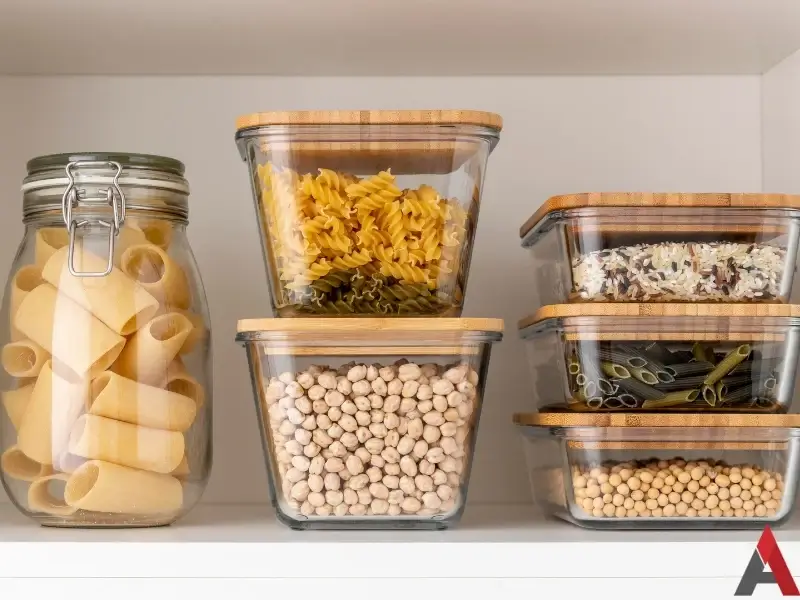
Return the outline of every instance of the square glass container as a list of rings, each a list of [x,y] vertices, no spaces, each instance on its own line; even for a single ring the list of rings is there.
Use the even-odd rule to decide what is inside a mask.
[[[522,434],[529,477],[537,504],[548,514],[589,529],[763,529],[764,525],[779,526],[789,519],[794,509],[797,482],[800,415],[760,415],[596,414],[540,413],[513,416]]]
[[[800,328],[800,306],[773,304],[678,304],[593,303],[546,306],[519,323],[520,336],[525,340],[534,384],[537,408],[546,411],[590,412],[654,412],[781,413],[789,411],[795,394]]]
[[[445,529],[459,521],[465,505],[478,423],[484,395],[491,345],[502,338],[502,319],[343,319],[295,318],[239,321],[237,340],[246,347],[269,478],[271,498],[280,521],[293,529]]]
[[[256,113],[237,120],[237,145],[249,171],[274,313],[279,317],[312,316],[460,316],[465,295],[487,159],[498,141],[502,123],[499,115],[476,111],[452,110],[412,111],[309,111]]]
[[[800,297],[794,278],[798,255],[798,245],[800,196],[768,194],[589,193],[552,197],[520,228],[522,246],[530,251],[541,304],[592,302],[640,302],[793,303]]]

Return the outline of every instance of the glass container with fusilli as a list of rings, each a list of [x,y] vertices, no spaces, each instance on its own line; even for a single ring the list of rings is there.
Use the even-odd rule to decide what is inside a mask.
[[[274,312],[279,316],[460,316],[465,293],[484,175],[489,154],[497,144],[502,123],[499,115],[474,111],[441,110],[437,111],[309,111],[259,113],[241,117],[237,123],[237,145],[249,168]]]

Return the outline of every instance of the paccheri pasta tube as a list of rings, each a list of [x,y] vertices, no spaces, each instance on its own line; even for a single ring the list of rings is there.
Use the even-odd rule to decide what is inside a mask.
[[[101,460],[157,473],[170,473],[177,468],[184,456],[185,446],[183,434],[177,432],[148,428],[89,414],[80,417],[74,427],[70,438],[69,453],[86,458]]]
[[[185,455],[181,462],[176,469],[171,472],[171,475],[179,479],[182,479],[186,477],[190,474],[190,468],[188,462],[188,460]]]
[[[261,207],[283,297],[275,302],[280,308],[299,313],[352,315],[366,313],[410,315],[417,314],[441,314],[461,304],[462,254],[471,226],[469,214],[457,199],[444,199],[432,186],[422,185],[416,189],[400,189],[389,169],[361,178],[323,168],[316,173],[299,174],[289,169],[278,170],[272,163],[258,167]]]
[[[182,268],[161,248],[152,244],[131,246],[123,254],[121,260],[121,268],[124,273],[137,282],[161,303],[170,309],[189,309],[191,298],[187,277]]]
[[[15,430],[18,430],[23,416],[31,397],[35,383],[30,383],[12,390],[6,391],[2,393],[2,403]]]
[[[138,383],[112,372],[105,372],[93,380],[90,389],[89,413],[95,415],[152,428],[183,432],[189,428],[194,420],[197,408],[194,399],[167,390]]]
[[[68,475],[62,473],[58,473],[36,479],[31,484],[28,490],[28,507],[33,512],[39,512],[56,516],[69,516],[75,513],[79,509],[67,505],[63,498],[59,499],[50,492],[49,488],[52,483],[56,481],[67,483],[69,479]]]
[[[158,310],[159,302],[141,286],[115,267],[105,277],[77,277],[70,274],[67,264],[68,256],[68,248],[62,248],[53,254],[43,268],[42,275],[44,279],[83,308],[89,311],[113,331],[121,335],[129,335],[151,320]],[[76,248],[73,262],[78,272],[103,272],[106,268],[106,261],[87,251]]]
[[[87,461],[88,459],[74,455],[65,450],[64,452],[57,456],[53,464],[53,468],[57,471],[64,473],[71,473]]]
[[[143,243],[150,243],[164,250],[169,249],[173,234],[173,226],[168,222],[155,220],[136,221],[136,226],[142,231],[144,238]]]
[[[41,346],[30,340],[15,341],[5,345],[0,353],[0,359],[6,372],[13,377],[22,378],[37,377],[43,366],[50,356]]]
[[[21,303],[15,318],[15,325],[22,333],[48,351],[54,358],[68,367],[76,374],[93,376],[107,369],[119,355],[125,344],[125,338],[114,332],[90,313],[66,296],[58,293],[54,287],[46,283],[39,286],[28,294]]]
[[[38,478],[53,473],[50,465],[42,464],[28,457],[16,446],[11,446],[0,457],[0,466],[5,474],[14,479],[31,482]]]
[[[99,460],[92,460],[79,467],[70,477],[65,488],[64,497],[66,504],[77,509],[100,512],[150,515],[175,513],[181,509],[183,502],[183,493],[181,484],[176,478],[169,475],[147,472]]]
[[[48,259],[58,250],[68,246],[69,242],[69,231],[62,227],[60,228],[43,228],[38,230],[35,235],[34,249],[35,255],[35,263],[40,269],[43,268]]]
[[[12,279],[10,285],[10,307],[9,312],[11,336],[11,341],[18,341],[24,339],[25,336],[14,326],[13,321],[17,311],[22,301],[28,293],[43,283],[41,267],[36,265],[28,265],[19,269]]]
[[[165,386],[168,391],[190,398],[194,401],[198,411],[202,408],[205,399],[205,395],[203,387],[198,381],[187,372],[183,363],[180,358],[176,358],[170,365],[167,370],[167,376]]]
[[[74,378],[65,372],[54,372],[52,362],[48,360],[37,379],[19,425],[18,434],[18,447],[26,456],[43,464],[52,464],[57,456],[66,448],[72,427],[85,406],[87,390],[85,382]]]
[[[190,333],[187,337],[179,352],[182,355],[191,353],[197,346],[205,340],[208,334],[203,316],[186,310],[175,310],[179,313],[186,317],[192,325],[192,329]]]
[[[734,411],[749,410],[786,411],[786,399],[780,400],[777,382],[781,372],[782,345],[719,342],[692,342],[604,341],[578,340],[568,344],[565,360],[570,393],[568,404],[571,410],[629,410],[633,409],[656,410],[665,409]]]
[[[127,378],[151,385],[160,386],[164,385],[167,375],[167,368],[177,356],[192,330],[191,322],[180,313],[169,313],[156,317],[130,337],[119,357],[112,367],[113,371]]]

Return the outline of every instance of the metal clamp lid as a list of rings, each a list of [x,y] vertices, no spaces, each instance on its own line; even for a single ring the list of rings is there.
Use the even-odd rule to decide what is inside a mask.
[[[68,259],[67,263],[70,274],[77,277],[104,277],[112,272],[116,237],[124,223],[126,214],[125,197],[119,183],[119,178],[122,172],[122,167],[120,163],[112,161],[79,161],[70,162],[65,168],[69,182],[62,198],[62,215],[69,232]],[[74,264],[74,253],[76,234],[81,227],[97,225],[108,229],[108,257],[105,271],[76,271]],[[115,170],[111,186],[106,189],[105,194],[87,198],[85,189],[76,187],[73,171],[75,167],[86,167],[90,168],[109,167]],[[113,221],[109,222],[105,219],[86,219],[78,220],[73,217],[73,210],[79,207],[80,202],[103,202],[112,207]]]

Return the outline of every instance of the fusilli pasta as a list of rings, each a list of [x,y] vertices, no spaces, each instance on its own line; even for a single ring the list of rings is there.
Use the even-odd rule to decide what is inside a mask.
[[[261,214],[281,285],[279,308],[287,307],[299,313],[324,314],[440,314],[461,303],[461,287],[457,279],[461,253],[470,233],[469,213],[457,199],[443,199],[433,187],[424,184],[415,189],[400,189],[389,169],[364,178],[324,168],[314,173],[300,173],[268,163],[257,167],[257,182],[260,187]]]

